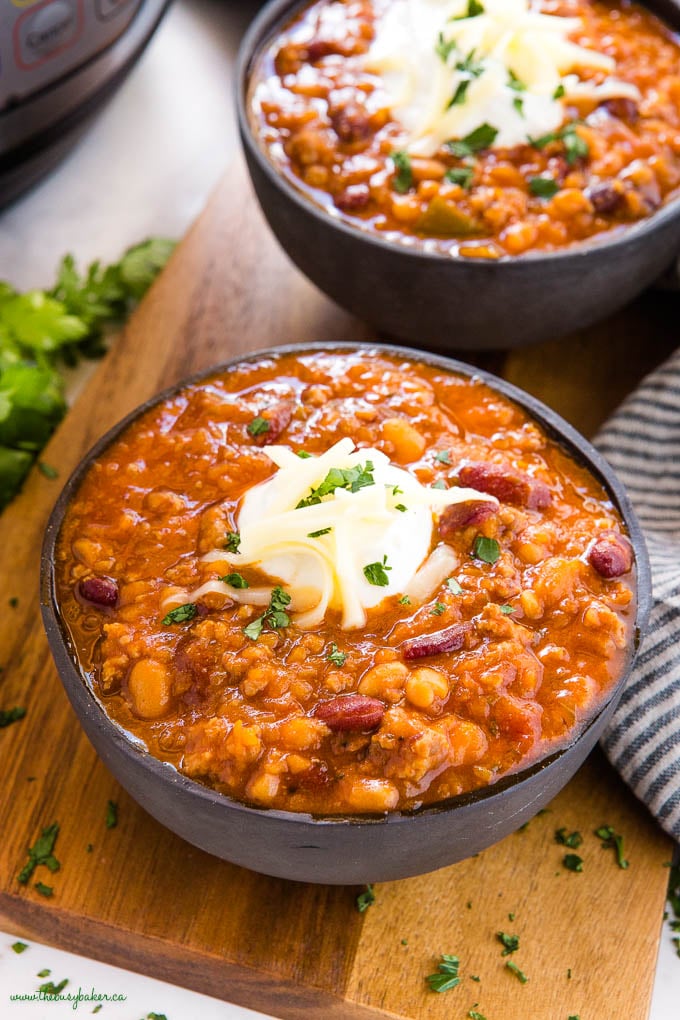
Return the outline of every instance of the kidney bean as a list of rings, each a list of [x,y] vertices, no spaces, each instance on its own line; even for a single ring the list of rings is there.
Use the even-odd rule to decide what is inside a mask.
[[[618,119],[627,121],[634,124],[639,118],[639,112],[638,107],[635,101],[629,98],[621,97],[608,99],[599,105],[608,111],[607,112]]]
[[[346,212],[352,212],[360,210],[366,207],[370,199],[370,191],[368,185],[364,184],[356,184],[346,188],[334,197],[334,202],[337,207]]]
[[[471,626],[468,622],[464,624],[456,624],[437,632],[423,635],[404,641],[401,646],[402,655],[405,660],[412,660],[447,652],[458,651],[463,647],[465,636]]]
[[[381,723],[385,710],[384,704],[377,699],[359,694],[351,694],[337,697],[317,705],[313,711],[313,715],[324,722],[333,732],[354,731],[366,731],[376,729]]]
[[[307,790],[321,789],[331,781],[331,776],[325,763],[320,762],[313,762],[308,769],[294,776],[292,781],[295,786]]]
[[[260,416],[268,422],[269,426],[267,430],[259,433],[254,438],[255,445],[264,446],[276,442],[287,427],[293,417],[295,406],[291,401],[281,401],[262,411]]]
[[[586,194],[598,214],[607,215],[616,211],[624,203],[624,194],[623,190],[618,190],[610,184],[602,183],[591,186],[586,190]]]
[[[354,143],[367,140],[372,133],[371,126],[367,110],[358,103],[349,103],[333,112],[330,117],[331,123],[340,140],[347,143]]]
[[[459,473],[460,484],[493,495],[502,502],[531,509],[545,509],[552,504],[552,496],[548,487],[541,481],[525,473],[512,468],[490,463],[475,463],[462,467]]]
[[[439,518],[438,528],[440,536],[445,539],[454,534],[458,530],[473,525],[477,525],[497,512],[497,506],[491,502],[478,500],[455,504],[446,507]]]
[[[593,542],[588,551],[587,558],[589,562],[600,576],[606,579],[616,578],[630,571],[633,564],[633,550],[630,541],[624,536],[616,532],[607,532]]]
[[[342,52],[342,46],[336,41],[325,39],[316,39],[309,42],[306,47],[307,55],[307,59],[310,63],[314,63],[326,56]]]
[[[95,605],[108,607],[112,607],[116,605],[119,594],[118,587],[115,581],[105,577],[92,577],[85,579],[81,579],[78,586],[80,596],[85,600]]]

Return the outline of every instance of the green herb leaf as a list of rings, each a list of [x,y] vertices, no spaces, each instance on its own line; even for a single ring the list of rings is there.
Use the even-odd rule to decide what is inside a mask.
[[[575,854],[566,854],[563,859],[563,866],[568,870],[575,872],[583,872],[583,859],[579,856]]]
[[[44,829],[34,845],[27,850],[29,860],[18,875],[19,884],[27,884],[37,866],[46,864],[52,872],[59,870],[59,863],[53,854],[54,848],[59,831],[59,824],[56,822]]]
[[[335,643],[331,643],[329,650],[326,657],[328,660],[338,667],[342,667],[347,659],[346,653],[340,651]]]
[[[577,134],[575,123],[570,123],[558,132],[552,132],[535,139],[528,136],[528,143],[536,148],[541,149],[551,143],[563,141],[567,163],[571,166],[580,158],[587,158],[589,154],[589,148],[587,142]]]
[[[515,91],[525,91],[527,86],[515,73],[512,69],[508,69],[508,87]]]
[[[24,718],[26,714],[26,708],[16,706],[14,708],[7,710],[0,710],[0,728],[6,727]]]
[[[17,954],[22,954],[29,946],[25,943],[20,941],[16,941],[18,942],[13,943],[11,947],[13,951]]]
[[[41,985],[38,990],[40,992],[47,996],[56,996],[60,994],[69,982],[68,979],[64,979],[56,985],[52,982],[47,982]]]
[[[495,563],[498,559],[500,555],[500,547],[498,542],[494,539],[479,535],[474,540],[473,551],[473,556],[478,559],[489,564]]]
[[[328,527],[309,533],[307,537],[314,538],[320,537],[327,534],[332,532],[332,527]]]
[[[361,913],[365,912],[375,901],[374,885],[370,884],[367,884],[365,890],[357,896],[356,901],[357,910]]]
[[[395,169],[392,186],[396,192],[403,194],[407,193],[413,184],[413,175],[410,157],[407,152],[402,150],[393,152],[391,156]]]
[[[42,461],[38,461],[38,468],[43,475],[48,479],[53,480],[59,477],[59,472],[55,468],[48,464]]]
[[[459,957],[450,955],[442,955],[439,962],[437,972],[429,975],[426,978],[431,990],[439,993],[450,990],[455,987],[460,983],[459,973]]]
[[[162,622],[162,626],[169,626],[175,624],[187,622],[191,620],[196,616],[198,611],[196,603],[186,603],[176,607],[167,613]]]
[[[406,605],[410,605],[411,601],[408,595],[404,595],[398,600],[399,604]]]
[[[301,450],[297,452],[297,456],[301,459],[311,459],[312,455],[307,452],[303,450]]]
[[[433,483],[431,487],[434,489],[445,490],[447,489],[447,485],[442,479],[438,479],[437,481]]]
[[[146,1020],[167,1020],[166,1014],[161,1014],[153,1012],[148,1014]]]
[[[484,13],[485,9],[482,3],[477,0],[468,0],[468,4],[466,13],[451,19],[451,20],[456,21],[465,20],[469,18],[475,17]]]
[[[529,980],[525,973],[512,961],[508,960],[505,965],[507,969],[511,971],[520,981],[523,985]]]
[[[118,803],[108,799],[105,823],[107,829],[112,829],[116,827],[118,822]]]
[[[400,503],[395,505],[394,509],[400,512],[407,512],[407,508],[408,509],[405,505]]]
[[[520,116],[524,117],[524,100],[520,97],[515,97],[513,100],[513,105],[514,109],[518,112]]]
[[[443,614],[447,608],[445,604],[440,602],[436,602],[434,606],[431,610],[431,615],[439,616]]]
[[[505,615],[509,615],[515,612],[515,607],[509,604],[505,604],[500,606],[500,611]]]
[[[583,839],[579,831],[575,831],[568,833],[566,828],[563,827],[555,831],[555,842],[573,849],[577,849],[582,844]]]
[[[446,580],[446,584],[449,590],[455,595],[459,595],[463,594],[463,589],[458,581],[454,578],[449,578]]]
[[[275,586],[272,591],[269,604],[265,612],[250,623],[243,630],[245,635],[252,640],[258,640],[264,625],[267,622],[272,629],[278,629],[286,627],[290,624],[290,618],[286,610],[291,601],[291,596],[279,586]]]
[[[629,862],[623,857],[623,837],[615,832],[611,826],[601,826],[594,832],[602,841],[602,849],[614,849],[618,866],[625,871],[629,866]]]
[[[50,976],[51,972],[51,970],[47,968],[46,968],[38,972],[36,976],[42,978],[44,978]]]
[[[467,1014],[468,1020],[486,1020],[486,1017],[484,1015],[473,1009],[470,1009]]]
[[[447,465],[451,465],[450,450],[444,450],[436,452],[434,459],[438,462]]]
[[[37,891],[42,895],[47,898],[52,897],[53,893],[53,887],[48,886],[41,882],[42,881],[37,881],[34,885]]]
[[[333,494],[338,488],[354,493],[365,487],[375,484],[373,474],[374,466],[370,459],[363,466],[359,465],[353,468],[347,469],[332,468],[318,487],[311,489],[310,495],[300,500],[296,506],[297,509],[320,504],[325,497]]]
[[[251,640],[255,641],[259,638],[263,628],[265,617],[264,613],[262,616],[258,617],[252,621],[246,626],[243,629],[244,634]]]
[[[561,82],[556,88],[553,93],[552,99],[557,100],[564,97],[565,93],[565,87]]]
[[[249,589],[249,583],[240,573],[232,572],[222,577],[220,581],[236,589]]]
[[[144,241],[128,249],[118,265],[118,276],[128,298],[138,301],[142,298],[168,260],[175,247],[175,242],[166,238],[155,237]]]
[[[501,942],[504,947],[501,955],[506,956],[511,954],[518,950],[519,946],[519,936],[502,932],[497,932],[497,939]]]
[[[450,55],[458,48],[455,40],[445,40],[443,32],[439,31],[438,38],[435,48],[436,55],[446,64]]]
[[[454,92],[445,109],[447,110],[456,105],[462,105],[465,101],[467,91],[471,82],[471,79],[464,79],[459,81]]]
[[[484,123],[460,140],[451,140],[446,142],[445,145],[454,155],[460,158],[471,156],[492,146],[498,134],[498,130],[487,123]]]
[[[241,541],[240,533],[236,532],[228,532],[225,539],[224,546],[225,549],[233,553],[238,553]]]
[[[537,197],[548,199],[552,198],[560,189],[558,182],[551,177],[545,176],[536,176],[528,178],[528,183],[531,194]]]
[[[448,169],[445,174],[445,179],[450,183],[458,185],[466,190],[470,188],[474,174],[472,167],[457,167]]]
[[[387,557],[384,555],[382,563],[378,562],[365,565],[363,569],[364,576],[371,585],[378,586],[388,586],[389,582],[387,574],[392,568],[387,565]]]
[[[261,416],[257,416],[247,425],[247,432],[253,437],[255,437],[268,432],[270,428],[270,424],[268,420]]]

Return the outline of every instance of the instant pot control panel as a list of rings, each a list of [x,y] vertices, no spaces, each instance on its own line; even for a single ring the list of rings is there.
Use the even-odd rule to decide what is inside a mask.
[[[127,29],[143,0],[0,0],[0,112],[21,103],[40,90],[52,85],[75,71],[113,43]]]

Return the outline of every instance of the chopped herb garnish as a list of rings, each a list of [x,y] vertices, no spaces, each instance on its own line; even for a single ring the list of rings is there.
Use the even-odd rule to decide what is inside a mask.
[[[579,856],[575,854],[566,854],[563,859],[563,864],[566,869],[575,872],[583,872],[583,859]]]
[[[567,828],[563,827],[555,831],[555,842],[573,849],[577,849],[582,844],[583,839],[579,831],[574,831],[567,834]]]
[[[501,955],[506,956],[511,954],[518,950],[519,946],[519,935],[513,935],[502,932],[497,932],[497,939],[501,942],[504,947]]]
[[[236,589],[245,589],[249,588],[249,583],[239,572],[232,572],[222,577],[220,581]]]
[[[405,194],[409,190],[413,183],[413,176],[410,156],[404,150],[392,152],[391,157],[395,168],[395,172],[393,180],[393,187],[398,193]]]
[[[378,586],[388,586],[389,582],[387,574],[392,568],[387,565],[387,557],[383,556],[383,563],[377,562],[365,565],[363,569],[364,576],[371,585]]]
[[[445,40],[443,32],[439,31],[437,43],[435,47],[435,54],[446,64],[450,55],[450,54],[456,50],[457,45],[455,40]]]
[[[107,807],[105,823],[108,830],[116,827],[118,822],[118,804],[110,799],[107,803]]]
[[[313,456],[311,454],[303,450],[301,450],[297,452],[297,456],[301,459],[309,459]]]
[[[479,535],[475,539],[473,547],[473,556],[478,559],[489,564],[495,563],[498,559],[500,555],[500,547],[498,542],[494,539]]]
[[[468,53],[466,57],[455,64],[455,69],[465,76],[458,83],[452,97],[448,103],[446,109],[450,109],[453,105],[461,105],[465,101],[467,89],[473,80],[479,77],[483,74],[485,69],[483,63],[475,58],[475,48]]]
[[[460,595],[463,594],[463,589],[458,581],[454,578],[448,578],[446,581],[446,585],[451,592],[456,595]]]
[[[0,728],[4,728],[21,719],[26,715],[26,708],[16,706],[14,708],[7,710],[0,710]]]
[[[38,467],[41,473],[47,478],[53,480],[59,477],[59,472],[54,467],[43,461],[38,461]]]
[[[197,614],[197,605],[194,603],[186,603],[176,607],[167,613],[162,622],[162,626],[169,626],[175,624],[187,622],[193,619]]]
[[[88,843],[86,848],[86,852],[88,853],[92,853],[94,848],[93,845],[94,844]]]
[[[290,625],[290,618],[286,610],[291,601],[291,596],[283,590],[280,586],[276,586],[272,591],[269,604],[265,612],[250,623],[243,630],[245,635],[252,640],[258,640],[264,625],[267,622],[272,629],[279,629]]]
[[[445,179],[450,183],[458,185],[466,190],[470,188],[474,173],[472,167],[458,167],[448,169],[445,174]]]
[[[478,983],[482,980],[481,979],[478,975],[470,975],[470,979]]]
[[[403,490],[397,485],[396,485],[392,487],[392,495],[395,496],[403,494]]]
[[[500,606],[500,612],[506,615],[509,615],[515,612],[515,607],[509,604],[505,604]]]
[[[296,509],[320,504],[323,498],[334,493],[338,489],[343,489],[353,493],[358,492],[361,488],[375,484],[373,476],[374,465],[369,459],[365,465],[347,469],[332,468],[317,488],[312,488],[309,495],[298,502]]]
[[[11,596],[8,601],[8,605],[12,608],[17,608],[19,604],[19,599],[15,596]]]
[[[39,881],[34,884],[37,891],[42,895],[47,898],[52,897],[53,893],[53,887],[47,885],[40,881]]]
[[[19,874],[18,881],[22,884],[27,884],[37,866],[44,865],[52,872],[59,870],[60,864],[53,854],[54,848],[59,831],[59,824],[56,822],[43,830],[40,836],[32,847],[27,850],[29,860]]]
[[[453,94],[446,107],[446,109],[450,109],[452,106],[461,105],[465,102],[466,93],[471,82],[471,78],[467,78],[459,81]]]
[[[346,653],[340,651],[335,643],[331,643],[328,654],[327,654],[326,658],[335,665],[339,667],[343,666],[347,657]]]
[[[38,972],[36,976],[42,978],[44,978],[50,976],[51,972],[51,970],[47,968],[46,968]]]
[[[405,938],[404,937],[401,941],[401,945],[406,946],[408,945],[408,940]]]
[[[471,156],[490,147],[495,140],[498,134],[498,130],[487,123],[484,123],[466,136],[458,140],[451,140],[444,143],[451,153],[460,158]]]
[[[247,425],[247,431],[252,437],[256,437],[269,431],[270,427],[270,424],[268,420],[261,416],[257,416]]]
[[[18,942],[13,943],[11,947],[13,951],[17,954],[21,954],[28,948],[28,944],[20,941],[16,941]]]
[[[537,197],[548,199],[552,198],[560,189],[558,182],[551,177],[545,176],[536,176],[528,178],[528,183],[531,194]]]
[[[451,463],[450,453],[449,450],[444,450],[436,452],[434,459],[440,463],[450,465]]]
[[[394,509],[400,512],[406,512],[408,508],[405,505],[400,503],[395,505]]]
[[[398,600],[400,604],[405,605],[410,605],[411,601],[408,595],[404,595]]]
[[[455,987],[460,983],[460,979],[458,975],[459,969],[459,958],[455,956],[443,954],[438,965],[438,969],[436,973],[430,974],[426,978],[431,990],[435,992],[443,992],[451,989]]]
[[[317,538],[327,534],[333,530],[330,526],[310,533],[308,533],[307,537],[312,538]]]
[[[439,616],[443,614],[447,608],[445,604],[440,602],[436,602],[434,606],[431,610],[431,615]]]
[[[96,1014],[96,1013],[100,1012],[103,1007],[103,1005],[104,1004],[100,1003],[92,1009],[92,1014]]]
[[[513,973],[520,981],[523,984],[529,980],[525,973],[511,960],[507,960],[505,965],[507,969]]]
[[[375,901],[374,885],[370,884],[367,884],[365,890],[357,896],[356,901],[357,910],[361,913],[365,912]]]
[[[224,546],[225,550],[238,554],[241,540],[240,534],[237,532],[228,532],[225,539]]]
[[[485,9],[482,3],[477,0],[468,0],[467,10],[465,14],[456,17],[450,20],[459,21],[478,16],[484,13]]]
[[[146,1020],[167,1020],[166,1014],[161,1014],[152,1012],[147,1015]]]
[[[516,75],[512,69],[508,69],[508,87],[515,91],[526,91],[526,84]]]
[[[602,846],[603,849],[614,848],[618,865],[622,869],[627,869],[630,863],[623,857],[623,837],[615,832],[611,826],[602,826],[595,830],[595,835],[603,841]]]
[[[570,123],[558,132],[552,132],[535,139],[528,136],[528,143],[535,148],[541,149],[553,142],[563,141],[567,163],[571,166],[580,158],[587,158],[589,154],[589,148],[587,142],[577,134],[575,124]]]
[[[445,490],[447,489],[447,486],[443,479],[439,479],[430,486],[434,489]]]
[[[568,1020],[580,1020],[580,1015],[570,1015],[568,1018]]]
[[[467,1014],[467,1017],[471,1020],[486,1020],[486,1017],[484,1015],[473,1009],[470,1009]]]
[[[553,94],[552,99],[557,100],[564,97],[565,93],[565,87],[561,82],[556,88]]]
[[[524,100],[520,97],[515,97],[513,100],[513,105],[514,109],[518,112],[520,116],[524,117]]]
[[[514,922],[515,918],[515,914],[511,912],[508,915],[508,919],[512,922]]]
[[[39,987],[38,991],[48,996],[56,996],[61,993],[68,983],[68,979],[64,979],[56,985],[51,981],[45,983]]]

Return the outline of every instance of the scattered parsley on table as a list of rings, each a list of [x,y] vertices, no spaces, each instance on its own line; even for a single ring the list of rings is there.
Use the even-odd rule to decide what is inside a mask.
[[[437,972],[429,975],[426,978],[431,991],[439,993],[450,990],[460,984],[459,969],[460,962],[457,956],[442,954],[438,967]]]
[[[365,912],[375,901],[376,897],[375,898],[374,886],[371,884],[367,884],[365,890],[356,897],[356,904],[357,910],[361,913]]]

